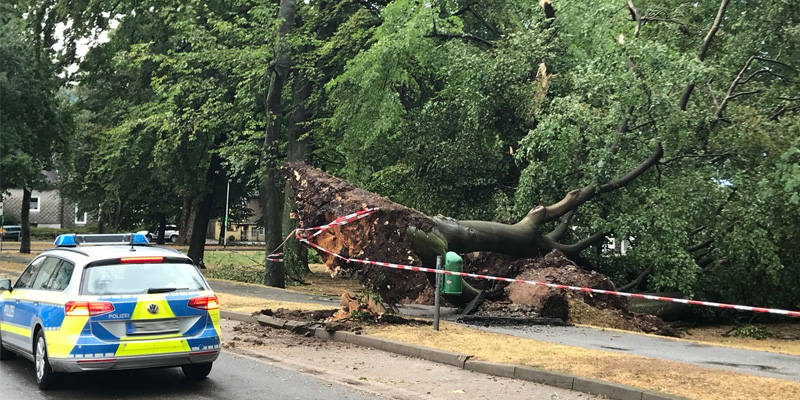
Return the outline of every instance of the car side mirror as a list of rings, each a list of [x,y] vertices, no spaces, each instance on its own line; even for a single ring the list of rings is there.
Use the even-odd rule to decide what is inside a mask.
[[[11,292],[12,288],[11,279],[4,279],[0,280],[0,292],[4,291],[8,291]]]

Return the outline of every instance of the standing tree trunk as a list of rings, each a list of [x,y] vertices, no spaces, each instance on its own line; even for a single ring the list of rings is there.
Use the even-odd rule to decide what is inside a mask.
[[[97,231],[98,234],[103,234],[105,229],[104,230],[105,220],[105,209],[104,204],[101,204],[101,205],[98,212]]]
[[[204,268],[203,259],[207,228],[213,209],[221,166],[221,158],[216,152],[211,156],[211,161],[207,170],[206,180],[207,186],[206,192],[202,197],[200,203],[192,209],[197,212],[195,212],[191,234],[189,238],[189,248],[187,254],[200,268]]]
[[[190,236],[192,221],[190,218],[192,212],[193,200],[192,196],[184,195],[182,199],[181,217],[179,229],[179,234],[177,239],[176,244],[184,245],[188,243],[187,237],[191,237]]]
[[[31,248],[30,215],[30,210],[31,190],[23,187],[23,195],[21,209],[21,229],[20,248],[19,252],[27,254],[31,252]]]
[[[166,219],[166,215],[162,212],[163,213],[159,213],[159,223],[156,242],[157,244],[161,245],[165,244],[165,239]]]
[[[278,16],[280,20],[277,43],[274,56],[269,88],[266,98],[266,128],[265,139],[263,148],[265,169],[261,182],[260,193],[262,208],[262,224],[265,228],[266,255],[280,246],[282,240],[281,234],[279,190],[277,166],[278,156],[278,138],[283,117],[283,111],[281,95],[289,72],[291,61],[291,46],[286,36],[293,26],[295,15],[295,0],[281,0]],[[265,276],[264,285],[285,288],[285,270],[282,263],[271,261],[265,258]]]
[[[225,243],[225,236],[227,232],[227,224],[225,220],[223,219],[220,224],[218,243],[220,245],[226,244]]]
[[[289,162],[298,161],[310,163],[310,139],[302,137],[308,130],[305,124],[311,118],[311,114],[306,105],[312,91],[312,84],[300,71],[295,70],[293,82],[293,105],[294,109],[290,117],[288,130],[287,157]],[[296,240],[289,240],[284,247],[284,267],[294,273],[309,273],[310,269],[308,265],[308,249]],[[294,200],[294,193],[291,182],[287,178],[284,190],[283,237],[287,236],[297,228],[297,221],[291,217],[296,212]]]

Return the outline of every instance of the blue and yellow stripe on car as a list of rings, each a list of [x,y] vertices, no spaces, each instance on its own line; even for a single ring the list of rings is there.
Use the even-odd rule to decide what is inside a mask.
[[[128,314],[129,318],[118,321],[124,322],[179,318],[197,316],[197,321],[182,333],[149,336],[117,337],[102,327],[102,321],[112,321],[107,314],[92,317],[86,316],[66,316],[64,308],[68,297],[61,293],[36,293],[36,300],[28,293],[18,291],[13,299],[4,294],[0,299],[0,304],[7,302],[35,302],[37,309],[32,317],[41,319],[50,357],[54,359],[94,359],[193,352],[220,348],[219,310],[201,310],[188,307],[188,298],[202,296],[213,296],[212,291],[188,292],[176,292],[161,294],[101,296],[82,296],[81,301],[108,301],[115,305],[115,314]],[[6,318],[6,322],[0,324],[1,331],[32,338],[32,320],[19,323],[13,318]],[[158,312],[154,314],[147,311],[147,307],[152,304],[158,305]]]

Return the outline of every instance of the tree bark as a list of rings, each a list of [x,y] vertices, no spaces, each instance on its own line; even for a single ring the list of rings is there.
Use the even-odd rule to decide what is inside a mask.
[[[211,161],[207,170],[206,179],[207,187],[206,192],[202,197],[200,203],[194,208],[196,211],[191,234],[189,241],[189,248],[187,254],[200,268],[205,268],[203,260],[207,228],[213,209],[221,166],[221,157],[215,153],[211,156]]]
[[[310,139],[302,137],[308,130],[305,123],[311,119],[311,114],[306,105],[312,91],[311,81],[295,69],[293,83],[293,105],[294,109],[289,119],[287,151],[287,161],[301,161],[310,164]],[[295,240],[290,240],[284,246],[284,265],[287,270],[296,273],[309,273],[310,269],[308,265],[307,248]],[[291,217],[295,213],[293,188],[290,181],[286,180],[284,189],[283,222],[283,237],[287,236],[297,228],[297,222]]]
[[[220,224],[218,243],[220,245],[226,244],[225,243],[225,236],[227,232],[227,224],[223,219]]]
[[[23,193],[20,218],[21,220],[21,229],[20,246],[19,253],[29,254],[31,249],[30,248],[31,235],[30,234],[30,210],[31,190],[23,187]]]
[[[163,212],[158,214],[159,221],[156,242],[157,244],[161,245],[165,244],[165,238],[166,220],[166,216]]]
[[[711,27],[698,48],[698,61],[703,62],[706,58],[708,49],[720,26],[730,0],[722,0],[714,21]],[[679,108],[684,112],[687,108],[689,99],[695,87],[695,82],[690,82],[685,89],[679,102]]]
[[[105,217],[105,209],[104,204],[101,204],[98,213],[97,230],[97,234],[102,234],[104,233]]]
[[[179,229],[179,234],[177,239],[176,244],[184,245],[188,243],[187,237],[190,237],[191,227],[193,222],[191,218],[193,205],[193,198],[185,194],[182,199],[181,217]]]
[[[279,25],[270,83],[266,99],[266,129],[263,149],[265,160],[265,168],[260,187],[260,194],[262,206],[262,224],[265,229],[265,239],[267,256],[282,243],[281,231],[280,197],[277,171],[278,147],[278,138],[283,117],[283,111],[281,95],[289,72],[291,61],[291,46],[286,36],[293,26],[295,15],[295,0],[281,0],[278,16],[281,21]],[[283,263],[271,261],[265,258],[265,278],[264,282],[265,286],[285,287],[285,271]]]

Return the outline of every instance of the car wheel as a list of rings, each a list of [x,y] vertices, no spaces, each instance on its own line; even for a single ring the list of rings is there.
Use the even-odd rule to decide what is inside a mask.
[[[201,364],[193,364],[185,365],[181,367],[184,374],[187,379],[197,380],[206,378],[209,374],[212,368],[212,363],[203,363]]]
[[[40,390],[49,390],[54,386],[57,375],[52,369],[48,357],[46,343],[43,330],[38,331],[35,339],[34,352],[34,359],[37,383]]]
[[[4,347],[2,343],[2,339],[0,336],[0,360],[11,360],[15,358],[17,354],[13,352]]]
[[[177,240],[178,236],[176,235],[171,235],[170,237],[170,241],[173,243],[175,243]]]

